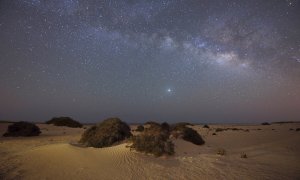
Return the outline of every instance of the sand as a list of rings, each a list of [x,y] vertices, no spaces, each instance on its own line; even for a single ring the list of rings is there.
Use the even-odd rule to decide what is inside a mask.
[[[50,125],[38,124],[42,131],[41,135],[37,137],[0,138],[0,179],[96,179],[206,179],[300,179],[300,131],[296,132],[295,129],[300,127],[299,123],[292,124],[274,124],[265,126],[259,125],[245,125],[241,126],[233,125],[210,125],[210,129],[206,129],[199,125],[193,126],[202,136],[207,143],[201,147],[182,140],[174,140],[176,154],[171,157],[164,157],[156,158],[152,156],[135,152],[126,147],[126,143],[107,148],[83,148],[69,144],[78,141],[84,129],[78,128],[57,127]],[[222,128],[237,128],[242,130],[229,130],[215,133],[218,135],[212,135],[217,127]],[[0,126],[0,134],[4,133],[8,125],[3,122]],[[226,153],[223,157],[216,153],[219,148],[225,149]],[[241,153],[246,153],[248,157],[247,159],[240,158]],[[243,131],[248,128],[249,132]],[[295,130],[288,130],[291,128]]]

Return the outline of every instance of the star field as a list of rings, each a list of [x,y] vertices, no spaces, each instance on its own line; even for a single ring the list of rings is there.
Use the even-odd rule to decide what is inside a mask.
[[[108,0],[99,1],[89,0],[55,0],[51,1],[35,0],[2,0],[0,4],[0,100],[0,119],[44,121],[54,116],[70,116],[82,122],[95,122],[107,117],[116,116],[128,122],[141,122],[152,120],[173,122],[178,121],[205,122],[247,122],[299,120],[300,90],[300,0],[254,0],[250,1],[242,0],[187,1],[183,0],[165,0],[157,1],[135,0],[120,1]]]

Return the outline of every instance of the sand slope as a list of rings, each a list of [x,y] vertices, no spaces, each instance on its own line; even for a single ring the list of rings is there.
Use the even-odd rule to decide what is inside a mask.
[[[78,140],[83,129],[78,129],[55,127],[47,125],[42,125],[47,127],[48,131],[44,133],[39,137],[23,138],[1,138],[0,145],[0,151],[1,155],[0,162],[0,178],[10,179],[14,178],[25,179],[300,179],[300,173],[300,132],[290,131],[290,127],[300,127],[300,124],[286,124],[282,125],[260,126],[213,126],[209,129],[205,129],[200,126],[192,126],[204,136],[206,143],[204,146],[197,146],[182,140],[175,140],[176,154],[174,157],[165,157],[157,158],[131,151],[123,144],[112,147],[99,149],[95,148],[83,148],[70,145],[69,142]],[[227,130],[229,131],[219,132],[214,137],[212,134],[217,127],[233,127],[245,129],[249,129],[250,132]],[[216,154],[217,148],[224,148],[227,153],[224,157]],[[242,151],[249,155],[247,159],[239,158]],[[259,128],[263,130],[256,130]]]

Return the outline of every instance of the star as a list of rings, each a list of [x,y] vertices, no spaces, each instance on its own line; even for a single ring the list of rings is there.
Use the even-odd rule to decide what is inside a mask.
[[[260,118],[269,117],[273,121],[280,117],[287,119],[300,119],[300,113],[294,109],[299,104],[300,74],[300,41],[298,0],[267,1],[255,0],[242,2],[237,0],[224,1],[220,0],[192,3],[187,0],[139,1],[125,0],[95,1],[61,0],[57,3],[37,0],[22,0],[18,1],[1,1],[0,6],[6,11],[0,11],[0,74],[0,83],[4,88],[0,88],[0,99],[5,99],[9,108],[0,107],[1,118],[17,119],[22,120],[22,116],[17,114],[9,115],[16,103],[29,106],[18,114],[28,114],[29,119],[35,121],[58,113],[56,112],[73,114],[84,121],[89,117],[91,121],[102,119],[101,114],[122,115],[131,120],[144,121],[148,114],[159,114],[160,109],[155,109],[151,107],[162,107],[163,111],[156,118],[166,117],[173,121],[179,120],[178,114],[189,111],[189,119],[207,119],[213,122],[225,119],[249,119],[248,114],[256,114],[250,117],[258,122]],[[281,96],[287,92],[295,94],[295,98],[286,100]],[[294,110],[273,112],[272,111],[281,107]],[[203,113],[198,113],[197,107],[207,107]],[[220,113],[213,115],[215,106],[219,107]],[[270,107],[268,111],[262,111],[262,105]],[[185,105],[183,108],[180,100],[184,100]],[[167,114],[172,109],[176,113]],[[104,113],[99,113],[99,109],[103,109]],[[271,98],[270,102],[263,99]],[[5,94],[12,94],[8,98]],[[246,99],[250,101],[245,105]],[[168,105],[172,101],[172,106]]]

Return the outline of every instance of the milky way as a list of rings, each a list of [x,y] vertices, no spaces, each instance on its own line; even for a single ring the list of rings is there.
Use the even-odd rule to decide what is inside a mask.
[[[0,101],[0,119],[38,121],[44,121],[54,116],[70,116],[82,122],[95,122],[107,117],[116,116],[128,122],[141,122],[152,120],[173,122],[178,121],[205,122],[247,122],[300,120],[300,0],[239,0],[235,1],[215,0],[199,0],[195,1],[173,0],[148,1],[144,0],[113,1],[77,0],[1,0],[0,5]]]

